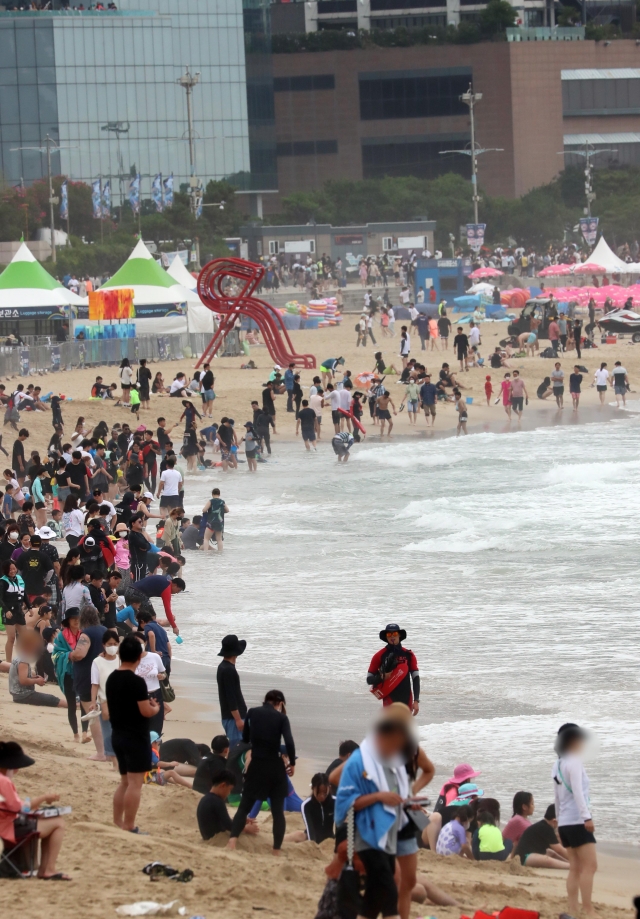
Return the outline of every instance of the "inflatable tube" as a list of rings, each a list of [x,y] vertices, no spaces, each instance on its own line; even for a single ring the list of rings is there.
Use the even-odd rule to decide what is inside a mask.
[[[404,680],[408,673],[408,668],[407,664],[403,662],[396,667],[384,680],[382,684],[372,687],[370,691],[376,698],[382,700],[395,688]]]
[[[337,411],[346,417],[351,419],[353,423],[363,435],[366,435],[366,430],[355,416],[349,411],[344,410],[346,409],[339,408]]]

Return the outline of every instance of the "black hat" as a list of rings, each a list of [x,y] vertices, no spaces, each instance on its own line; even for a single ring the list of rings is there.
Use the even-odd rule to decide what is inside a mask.
[[[11,770],[23,768],[33,765],[36,761],[25,754],[19,744],[15,742],[0,742],[0,768]]]
[[[72,607],[66,609],[62,617],[61,622],[65,627],[68,626],[69,619],[74,618],[79,618],[80,614],[80,610],[79,607]]]
[[[388,632],[392,632],[396,631],[399,632],[400,642],[404,641],[407,636],[406,630],[400,628],[398,624],[389,623],[379,634],[380,640],[387,644],[387,640],[386,636]]]
[[[239,640],[235,634],[231,634],[224,637],[221,642],[222,646],[218,656],[225,657],[231,657],[238,656],[244,653],[247,643],[245,640]]]

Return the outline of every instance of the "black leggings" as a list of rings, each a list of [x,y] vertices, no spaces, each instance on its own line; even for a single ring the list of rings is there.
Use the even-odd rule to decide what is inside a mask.
[[[281,849],[286,827],[286,822],[284,814],[284,796],[269,796],[271,810],[273,822],[273,848],[277,850]],[[232,822],[231,838],[238,838],[245,826],[248,815],[257,801],[266,799],[243,791],[240,803]]]
[[[366,849],[357,853],[364,865],[366,870],[365,890],[360,913],[366,919],[376,919],[381,912],[383,917],[394,916],[398,915],[398,892],[394,877],[395,871],[395,857],[379,850],[373,849]]]
[[[77,702],[76,697],[76,691],[74,686],[73,679],[69,674],[65,674],[63,691],[68,705],[67,711],[69,723],[74,735],[78,734]],[[88,730],[89,721],[81,722],[83,734]]]

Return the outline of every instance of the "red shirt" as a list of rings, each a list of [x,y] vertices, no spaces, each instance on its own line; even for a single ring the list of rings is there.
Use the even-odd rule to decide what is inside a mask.
[[[15,842],[15,837],[13,821],[17,815],[21,812],[22,802],[18,795],[14,784],[10,778],[0,772],[0,838],[5,839],[10,842]]]
[[[396,666],[404,663],[408,666],[408,671],[406,676],[399,685],[394,688],[383,700],[383,706],[392,704],[394,702],[401,702],[411,707],[413,702],[411,673],[419,671],[417,660],[414,654],[411,650],[402,647],[396,655]],[[377,673],[381,666],[383,657],[389,649],[389,645],[385,645],[381,650],[375,653],[371,661],[368,672],[371,673]]]

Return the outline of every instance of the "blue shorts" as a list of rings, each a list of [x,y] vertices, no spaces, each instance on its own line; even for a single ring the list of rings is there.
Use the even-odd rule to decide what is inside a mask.
[[[408,839],[397,839],[397,848],[396,855],[400,857],[414,854],[418,852],[418,845],[416,837],[414,836]]]
[[[214,390],[207,390],[202,393],[202,398],[204,402],[214,401],[216,397]]]
[[[409,400],[407,404],[408,411],[412,413],[418,413],[419,401],[417,400]]]

